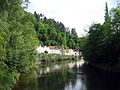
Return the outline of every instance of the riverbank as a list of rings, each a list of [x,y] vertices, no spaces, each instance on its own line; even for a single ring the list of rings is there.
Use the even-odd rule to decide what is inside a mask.
[[[51,54],[41,53],[43,54],[39,54],[39,57],[38,62],[42,63],[53,62],[63,61],[70,60],[79,60],[81,58],[78,56],[73,56],[63,55],[55,54]]]

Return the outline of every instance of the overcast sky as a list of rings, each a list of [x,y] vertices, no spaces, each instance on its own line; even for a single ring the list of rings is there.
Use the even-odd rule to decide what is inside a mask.
[[[76,30],[79,36],[83,35],[85,34],[84,29],[91,25],[94,21],[95,22],[103,23],[104,19],[105,3],[107,1],[108,3],[109,10],[111,8],[112,8],[114,3],[110,1],[114,1],[112,0],[29,0],[31,2],[28,8],[28,11],[32,12],[37,11],[37,13],[42,13],[48,18],[53,18],[57,21],[59,21],[63,23],[66,27],[72,28],[76,28]]]

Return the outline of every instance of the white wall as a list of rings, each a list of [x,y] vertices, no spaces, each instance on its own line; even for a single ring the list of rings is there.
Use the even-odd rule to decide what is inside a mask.
[[[41,45],[37,47],[38,54],[39,53],[44,53],[46,50],[48,53],[49,54],[62,54],[61,50],[62,51],[61,49],[51,49],[48,47],[47,46],[41,47]],[[79,52],[75,52],[71,49],[67,49],[69,50],[64,50],[64,54],[67,55],[71,55],[78,56],[79,54]]]

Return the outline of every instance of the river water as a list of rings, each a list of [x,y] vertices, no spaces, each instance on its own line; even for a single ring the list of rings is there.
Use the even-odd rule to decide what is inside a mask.
[[[108,73],[107,74],[93,68],[89,66],[88,65],[85,69],[81,68],[81,64],[80,61],[65,61],[63,62],[55,63],[42,65],[38,65],[38,69],[36,70],[32,70],[32,72],[31,72],[26,75],[22,75],[20,78],[20,79],[13,89],[14,90],[120,90],[120,76],[117,74],[113,74],[115,75]]]

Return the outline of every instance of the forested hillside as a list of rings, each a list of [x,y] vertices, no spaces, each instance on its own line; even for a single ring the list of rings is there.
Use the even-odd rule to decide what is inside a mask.
[[[77,29],[73,28],[70,30],[69,28],[65,27],[63,23],[61,22],[56,21],[53,19],[47,19],[47,17],[40,13],[41,14],[38,14],[35,12],[34,11],[34,15],[36,19],[35,24],[35,30],[36,30],[39,41],[40,44],[43,45],[50,46],[50,45],[54,46],[55,45],[61,48],[61,47],[64,48],[79,49],[81,43],[79,42],[81,42],[81,38],[79,38],[76,32],[76,30]]]

